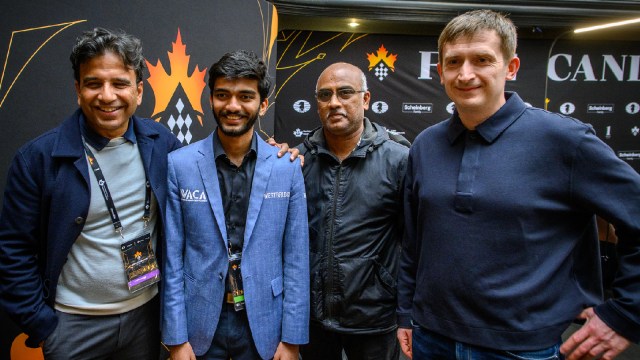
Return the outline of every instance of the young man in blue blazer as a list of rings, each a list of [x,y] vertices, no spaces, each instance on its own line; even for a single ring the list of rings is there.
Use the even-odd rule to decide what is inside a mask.
[[[277,149],[260,140],[254,129],[255,120],[267,110],[270,83],[264,63],[251,52],[237,51],[225,55],[210,68],[209,79],[212,108],[218,127],[209,137],[170,154],[168,159],[167,244],[164,272],[162,329],[163,342],[169,347],[173,359],[261,359],[298,359],[298,345],[308,342],[309,289],[308,231],[305,189],[299,161],[276,157]]]

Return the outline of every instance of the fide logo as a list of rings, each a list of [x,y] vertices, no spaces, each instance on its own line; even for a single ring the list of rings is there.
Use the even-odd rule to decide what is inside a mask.
[[[453,114],[455,110],[455,104],[452,102],[451,102],[446,106],[446,110],[449,114]]]
[[[386,113],[389,107],[387,103],[383,101],[376,101],[371,105],[371,109],[374,113],[378,114],[382,114]]]
[[[574,104],[570,102],[566,102],[561,105],[559,109],[560,113],[564,114],[565,115],[570,115],[574,113],[576,109],[575,105]]]
[[[639,111],[640,113],[640,105],[636,102],[632,102],[628,104],[627,104],[625,108],[626,112],[629,114],[633,115],[638,113]]]
[[[302,99],[295,102],[294,101],[293,108],[294,110],[299,113],[305,113],[309,111],[311,107],[310,103],[307,101]]]

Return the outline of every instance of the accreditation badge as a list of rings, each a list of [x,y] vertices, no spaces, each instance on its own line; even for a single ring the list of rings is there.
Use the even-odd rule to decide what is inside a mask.
[[[241,253],[236,253],[229,256],[229,282],[231,290],[233,296],[234,306],[234,311],[239,311],[245,308],[245,303],[241,271],[241,260],[242,256]]]
[[[160,273],[155,255],[152,248],[151,238],[151,234],[146,232],[121,245],[121,253],[129,291],[133,293],[145,288],[156,283],[160,280]]]

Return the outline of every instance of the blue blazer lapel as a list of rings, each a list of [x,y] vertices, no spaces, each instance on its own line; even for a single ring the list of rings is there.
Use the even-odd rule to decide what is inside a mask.
[[[245,226],[244,243],[243,247],[246,248],[248,242],[251,236],[257,220],[266,191],[267,184],[270,177],[274,159],[270,159],[273,155],[273,148],[265,142],[258,138],[257,145],[258,143],[257,159],[253,178],[248,210]],[[254,133],[254,136],[258,137],[258,133]]]
[[[223,203],[221,198],[219,182],[215,165],[215,159],[213,149],[213,142],[214,137],[212,132],[204,141],[199,143],[200,147],[198,150],[200,157],[197,162],[203,184],[218,227],[225,243],[225,248],[227,245],[227,241],[226,226]]]

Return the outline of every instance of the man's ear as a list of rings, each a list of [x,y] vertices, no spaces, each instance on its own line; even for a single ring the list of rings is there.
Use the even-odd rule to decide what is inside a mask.
[[[138,106],[141,105],[143,97],[143,83],[141,80],[137,85],[137,93],[138,91],[137,98],[137,104]]]
[[[512,80],[515,78],[520,66],[520,61],[518,57],[513,57],[510,61],[507,67],[507,72],[506,79],[508,80]]]
[[[268,98],[265,98],[260,104],[259,112],[259,116],[264,116],[268,108]]]
[[[78,81],[76,80],[74,83],[76,91],[77,99],[78,106],[80,106],[80,85]]]
[[[366,91],[363,96],[363,101],[364,109],[367,110],[369,109],[369,105],[371,96],[370,91]]]

